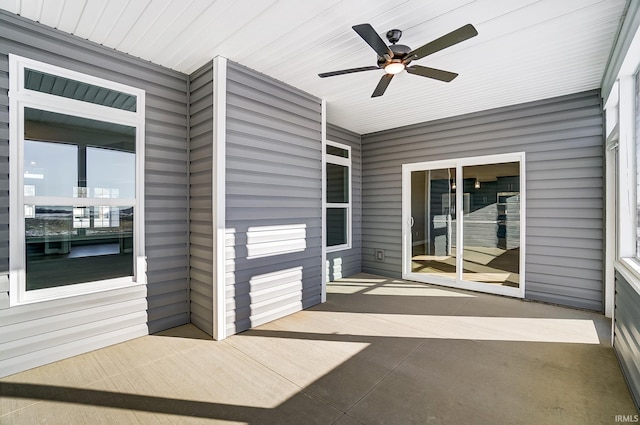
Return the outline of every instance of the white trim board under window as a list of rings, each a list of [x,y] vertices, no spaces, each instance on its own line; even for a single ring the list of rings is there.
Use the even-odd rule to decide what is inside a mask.
[[[351,146],[327,140],[325,146],[325,164],[326,170],[324,175],[326,187],[323,205],[325,216],[326,252],[333,252],[352,248],[352,169]]]
[[[146,265],[144,237],[144,169],[145,94],[143,90],[11,54],[9,58],[10,186],[10,306],[61,298],[146,283]]]

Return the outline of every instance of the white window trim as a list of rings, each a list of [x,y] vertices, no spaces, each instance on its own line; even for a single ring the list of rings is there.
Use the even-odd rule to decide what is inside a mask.
[[[606,207],[607,217],[606,228],[605,289],[605,314],[609,317],[614,317],[615,297],[615,271],[619,272],[636,292],[640,294],[640,260],[637,255],[636,243],[637,215],[637,166],[636,161],[637,137],[635,101],[636,91],[636,75],[640,70],[640,29],[634,36],[619,70],[616,82],[606,97],[605,108],[607,142],[617,140],[617,144],[606,150],[606,166],[613,168],[615,151],[618,150],[618,170],[607,170],[606,188],[608,192]],[[616,178],[618,183],[617,192],[615,187]],[[617,202],[609,202],[617,197]]]
[[[326,147],[324,150],[324,163],[344,166],[348,168],[348,203],[330,203],[326,201],[326,192],[323,196],[323,210],[325,213],[324,226],[326,226],[326,211],[329,208],[345,208],[347,211],[346,228],[347,238],[347,243],[345,244],[330,246],[326,246],[326,252],[328,253],[350,249],[352,248],[352,168],[351,147],[347,145],[332,141],[326,140],[325,146],[330,146],[346,150],[348,153],[348,158],[340,157],[326,153]],[[323,178],[326,183],[326,170],[323,174]],[[326,227],[322,232],[326,233]]]
[[[15,55],[10,53],[9,58],[9,144],[10,156],[9,161],[10,177],[10,279],[9,294],[10,306],[19,305],[99,292],[101,291],[146,284],[146,263],[144,233],[144,175],[145,91],[140,89],[128,86]],[[99,200],[101,205],[114,205],[121,204],[134,205],[134,276],[119,278],[27,291],[26,292],[24,207],[25,199],[23,191],[23,176],[21,171],[23,166],[24,112],[25,107],[136,127],[136,198],[134,202],[128,199],[108,200]],[[24,68],[30,69],[114,90],[136,96],[136,112],[132,112],[31,90],[24,88]],[[46,199],[37,196],[39,202]],[[66,204],[69,198],[64,198]]]
[[[525,163],[525,152],[481,156],[415,163],[402,165],[402,279],[412,280],[452,287],[521,298],[525,297],[526,276],[525,271],[526,247],[526,186]],[[456,279],[445,278],[411,272],[408,259],[411,255],[411,200],[410,193],[411,181],[411,172],[420,170],[429,169],[456,168],[456,182],[461,185],[462,179],[463,167],[474,165],[489,165],[506,162],[520,162],[520,251],[519,266],[520,284],[518,288],[494,285],[463,280],[461,266],[463,259],[463,244],[456,244]],[[463,211],[463,191],[456,191],[456,211]],[[463,220],[456,220],[456,233],[458,238],[464,238]]]

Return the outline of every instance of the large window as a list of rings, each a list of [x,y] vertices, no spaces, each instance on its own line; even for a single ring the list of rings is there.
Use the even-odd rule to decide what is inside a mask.
[[[99,291],[144,282],[143,199],[143,175],[144,91],[15,56],[10,54],[10,138],[11,206],[10,263],[11,283],[10,294],[12,305]]]
[[[351,248],[351,147],[334,142],[327,141],[326,148],[326,240],[327,252]]]

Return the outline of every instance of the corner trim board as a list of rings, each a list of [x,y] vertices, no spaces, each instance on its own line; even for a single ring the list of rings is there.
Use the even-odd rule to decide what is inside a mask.
[[[322,158],[321,171],[322,175],[321,194],[322,198],[321,215],[321,245],[322,249],[321,262],[321,277],[322,281],[321,292],[321,303],[326,302],[327,296],[326,290],[327,276],[327,258],[326,235],[326,153],[327,131],[326,108],[326,100],[322,98],[321,105],[321,130]]]
[[[213,157],[214,162],[212,171],[213,187],[212,199],[213,211],[214,249],[213,296],[213,338],[218,341],[226,338],[225,260],[226,206],[226,123],[227,59],[218,55],[213,60]]]

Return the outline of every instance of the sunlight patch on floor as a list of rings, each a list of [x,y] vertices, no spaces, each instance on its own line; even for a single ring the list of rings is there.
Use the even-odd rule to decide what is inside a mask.
[[[564,343],[593,344],[599,344],[599,338],[594,322],[587,319],[560,319],[538,318],[496,317],[461,316],[419,315],[372,314],[373,316],[396,323],[401,323],[434,334],[436,338],[468,340]]]
[[[470,294],[458,292],[432,287],[422,286],[424,287],[391,287],[386,285],[383,287],[377,287],[366,291],[365,294],[370,295],[402,296],[421,297],[451,297],[474,298],[476,297]]]

